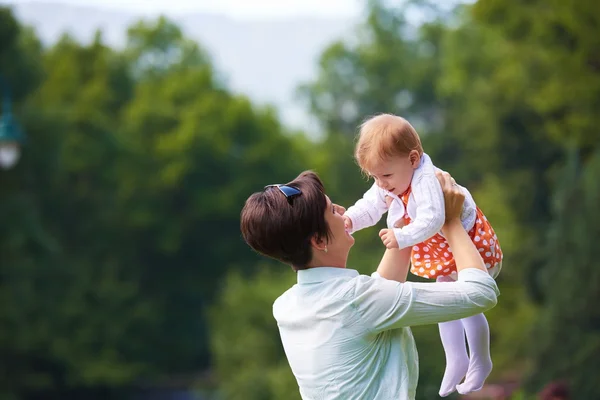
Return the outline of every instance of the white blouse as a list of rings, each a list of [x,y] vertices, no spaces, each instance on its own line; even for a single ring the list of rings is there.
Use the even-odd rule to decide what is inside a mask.
[[[444,198],[441,186],[435,174],[436,168],[427,154],[423,153],[419,167],[415,169],[411,183],[411,191],[406,210],[412,222],[401,228],[394,228],[395,223],[405,215],[405,208],[400,198],[396,195],[381,188],[375,184],[352,206],[345,213],[352,221],[352,233],[377,224],[383,214],[387,212],[387,225],[389,229],[393,229],[399,248],[405,248],[422,242],[440,232],[445,220]],[[467,189],[461,186],[460,187],[466,195],[461,214],[461,221],[464,228],[468,231],[473,227],[476,219],[476,205],[471,195]],[[389,208],[385,200],[386,195],[394,199]]]

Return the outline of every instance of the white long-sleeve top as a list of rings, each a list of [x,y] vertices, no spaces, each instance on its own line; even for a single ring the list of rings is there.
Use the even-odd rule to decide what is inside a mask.
[[[404,216],[405,208],[400,198],[396,195],[381,188],[375,184],[352,206],[345,213],[352,221],[352,232],[373,226],[380,220],[383,214],[387,212],[387,225],[389,229],[393,229],[399,248],[405,248],[422,242],[440,232],[445,220],[445,210],[443,194],[440,184],[435,174],[436,168],[427,154],[423,153],[420,164],[414,171],[411,183],[411,189],[406,210],[412,222],[402,228],[395,228],[393,224]],[[461,186],[460,187],[466,195],[461,214],[461,221],[464,228],[468,231],[473,227],[476,219],[476,205],[471,195],[467,189]],[[385,196],[390,196],[393,200],[388,210]]]
[[[410,327],[418,325],[431,324],[463,318],[486,311],[496,305],[499,292],[494,280],[484,271],[471,268],[458,272],[458,281],[453,283],[423,283],[390,281],[377,276],[369,277],[344,268],[319,267],[298,271],[298,282],[278,298],[273,305],[273,314],[277,322],[283,346],[291,369],[297,381],[302,399],[307,400],[415,400],[419,369],[417,351]]]

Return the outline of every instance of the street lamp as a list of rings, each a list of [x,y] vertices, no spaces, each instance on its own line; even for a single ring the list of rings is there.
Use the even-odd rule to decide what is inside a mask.
[[[0,168],[5,169],[9,169],[17,163],[20,157],[21,151],[21,146],[24,141],[24,135],[15,120],[12,113],[11,100],[8,84],[0,76],[0,86],[2,86],[3,92],[3,100],[2,115],[0,118]]]

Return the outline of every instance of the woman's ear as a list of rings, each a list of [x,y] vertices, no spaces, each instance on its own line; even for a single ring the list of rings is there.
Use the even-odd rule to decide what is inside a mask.
[[[413,169],[416,169],[420,164],[421,157],[420,153],[416,150],[412,150],[409,154],[409,160]]]
[[[311,239],[311,244],[315,250],[324,251],[326,251],[327,247],[327,245],[326,241],[316,235],[314,235]]]

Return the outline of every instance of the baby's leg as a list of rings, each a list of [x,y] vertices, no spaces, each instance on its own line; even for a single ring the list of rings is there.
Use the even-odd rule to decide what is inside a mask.
[[[456,388],[459,393],[464,394],[482,389],[481,388],[491,371],[493,366],[490,353],[490,341],[489,326],[486,318],[483,313],[461,320],[465,330],[469,347],[470,357],[469,366],[465,381]],[[502,268],[502,261],[492,268],[488,269],[488,273],[495,279]]]
[[[439,394],[441,397],[445,397],[455,391],[457,386],[466,375],[469,365],[469,360],[466,347],[464,327],[461,320],[455,320],[439,324],[440,335],[446,358],[446,366],[444,376],[440,387]],[[454,280],[449,277],[438,277],[437,282],[453,282]]]
[[[469,347],[470,357],[468,371],[466,377],[465,382],[457,386],[457,391],[462,394],[466,394],[475,391],[480,390],[492,370],[492,362],[490,352],[490,348],[489,325],[483,313],[461,320],[465,330]]]

